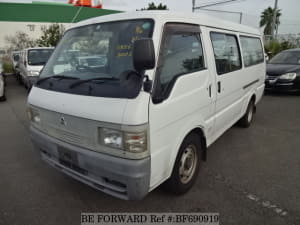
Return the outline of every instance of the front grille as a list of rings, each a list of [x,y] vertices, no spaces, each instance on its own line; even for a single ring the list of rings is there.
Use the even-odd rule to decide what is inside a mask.
[[[64,141],[68,142],[68,143],[82,146],[87,144],[87,138],[83,137],[65,130],[59,129],[52,127],[50,127],[50,126],[46,128],[47,133],[51,136]]]
[[[67,143],[85,148],[85,149],[96,150],[98,146],[98,140],[96,134],[98,127],[100,127],[99,122],[87,119],[64,114],[39,108],[37,109],[40,115],[41,121],[37,128],[49,136]],[[64,124],[61,123],[62,118],[64,119]]]
[[[274,80],[278,78],[278,76],[267,75],[266,80]]]

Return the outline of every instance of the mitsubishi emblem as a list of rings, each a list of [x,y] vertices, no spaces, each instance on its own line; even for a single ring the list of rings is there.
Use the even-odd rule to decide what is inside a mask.
[[[66,126],[67,123],[66,122],[65,118],[62,116],[60,119],[60,124]]]

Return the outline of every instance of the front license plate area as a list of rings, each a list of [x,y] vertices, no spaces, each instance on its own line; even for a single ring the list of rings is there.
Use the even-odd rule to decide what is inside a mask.
[[[58,150],[59,160],[61,160],[71,164],[78,165],[78,160],[77,153],[73,151],[71,151],[62,147],[58,147]]]
[[[88,173],[88,171],[80,167],[79,166],[77,153],[73,151],[71,151],[62,147],[58,147],[59,161],[59,163],[75,171],[84,175],[87,175]]]

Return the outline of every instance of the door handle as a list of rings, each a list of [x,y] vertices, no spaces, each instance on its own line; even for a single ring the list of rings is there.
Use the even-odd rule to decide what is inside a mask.
[[[208,88],[209,93],[209,97],[212,97],[212,84],[210,84]]]
[[[221,93],[221,82],[219,80],[217,83],[217,89],[218,93]]]

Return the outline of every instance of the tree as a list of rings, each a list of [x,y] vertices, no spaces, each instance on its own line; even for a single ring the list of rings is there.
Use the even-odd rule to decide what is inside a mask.
[[[260,26],[261,27],[265,26],[264,29],[264,34],[267,35],[272,35],[272,30],[273,16],[275,11],[273,8],[269,7],[266,9],[261,13]],[[277,8],[276,13],[275,30],[279,30],[278,29],[280,22],[281,10]]]
[[[148,8],[143,8],[140,10],[168,10],[167,5],[163,5],[161,2],[160,4],[156,6],[154,2],[148,4]]]
[[[9,46],[9,50],[21,50],[27,48],[34,47],[36,42],[35,41],[35,40],[29,37],[29,35],[21,31],[17,31],[15,35],[11,36],[11,35],[5,37],[5,41],[7,42]]]
[[[65,29],[63,25],[55,24],[53,24],[48,27],[44,26],[43,25],[41,29],[42,31],[42,35],[36,42],[38,46],[43,47],[54,47],[56,46],[63,35]]]
[[[277,54],[282,51],[285,50],[289,49],[294,48],[297,46],[291,42],[287,40],[280,42],[276,40],[273,40],[265,44],[265,52],[269,54],[270,59]]]

